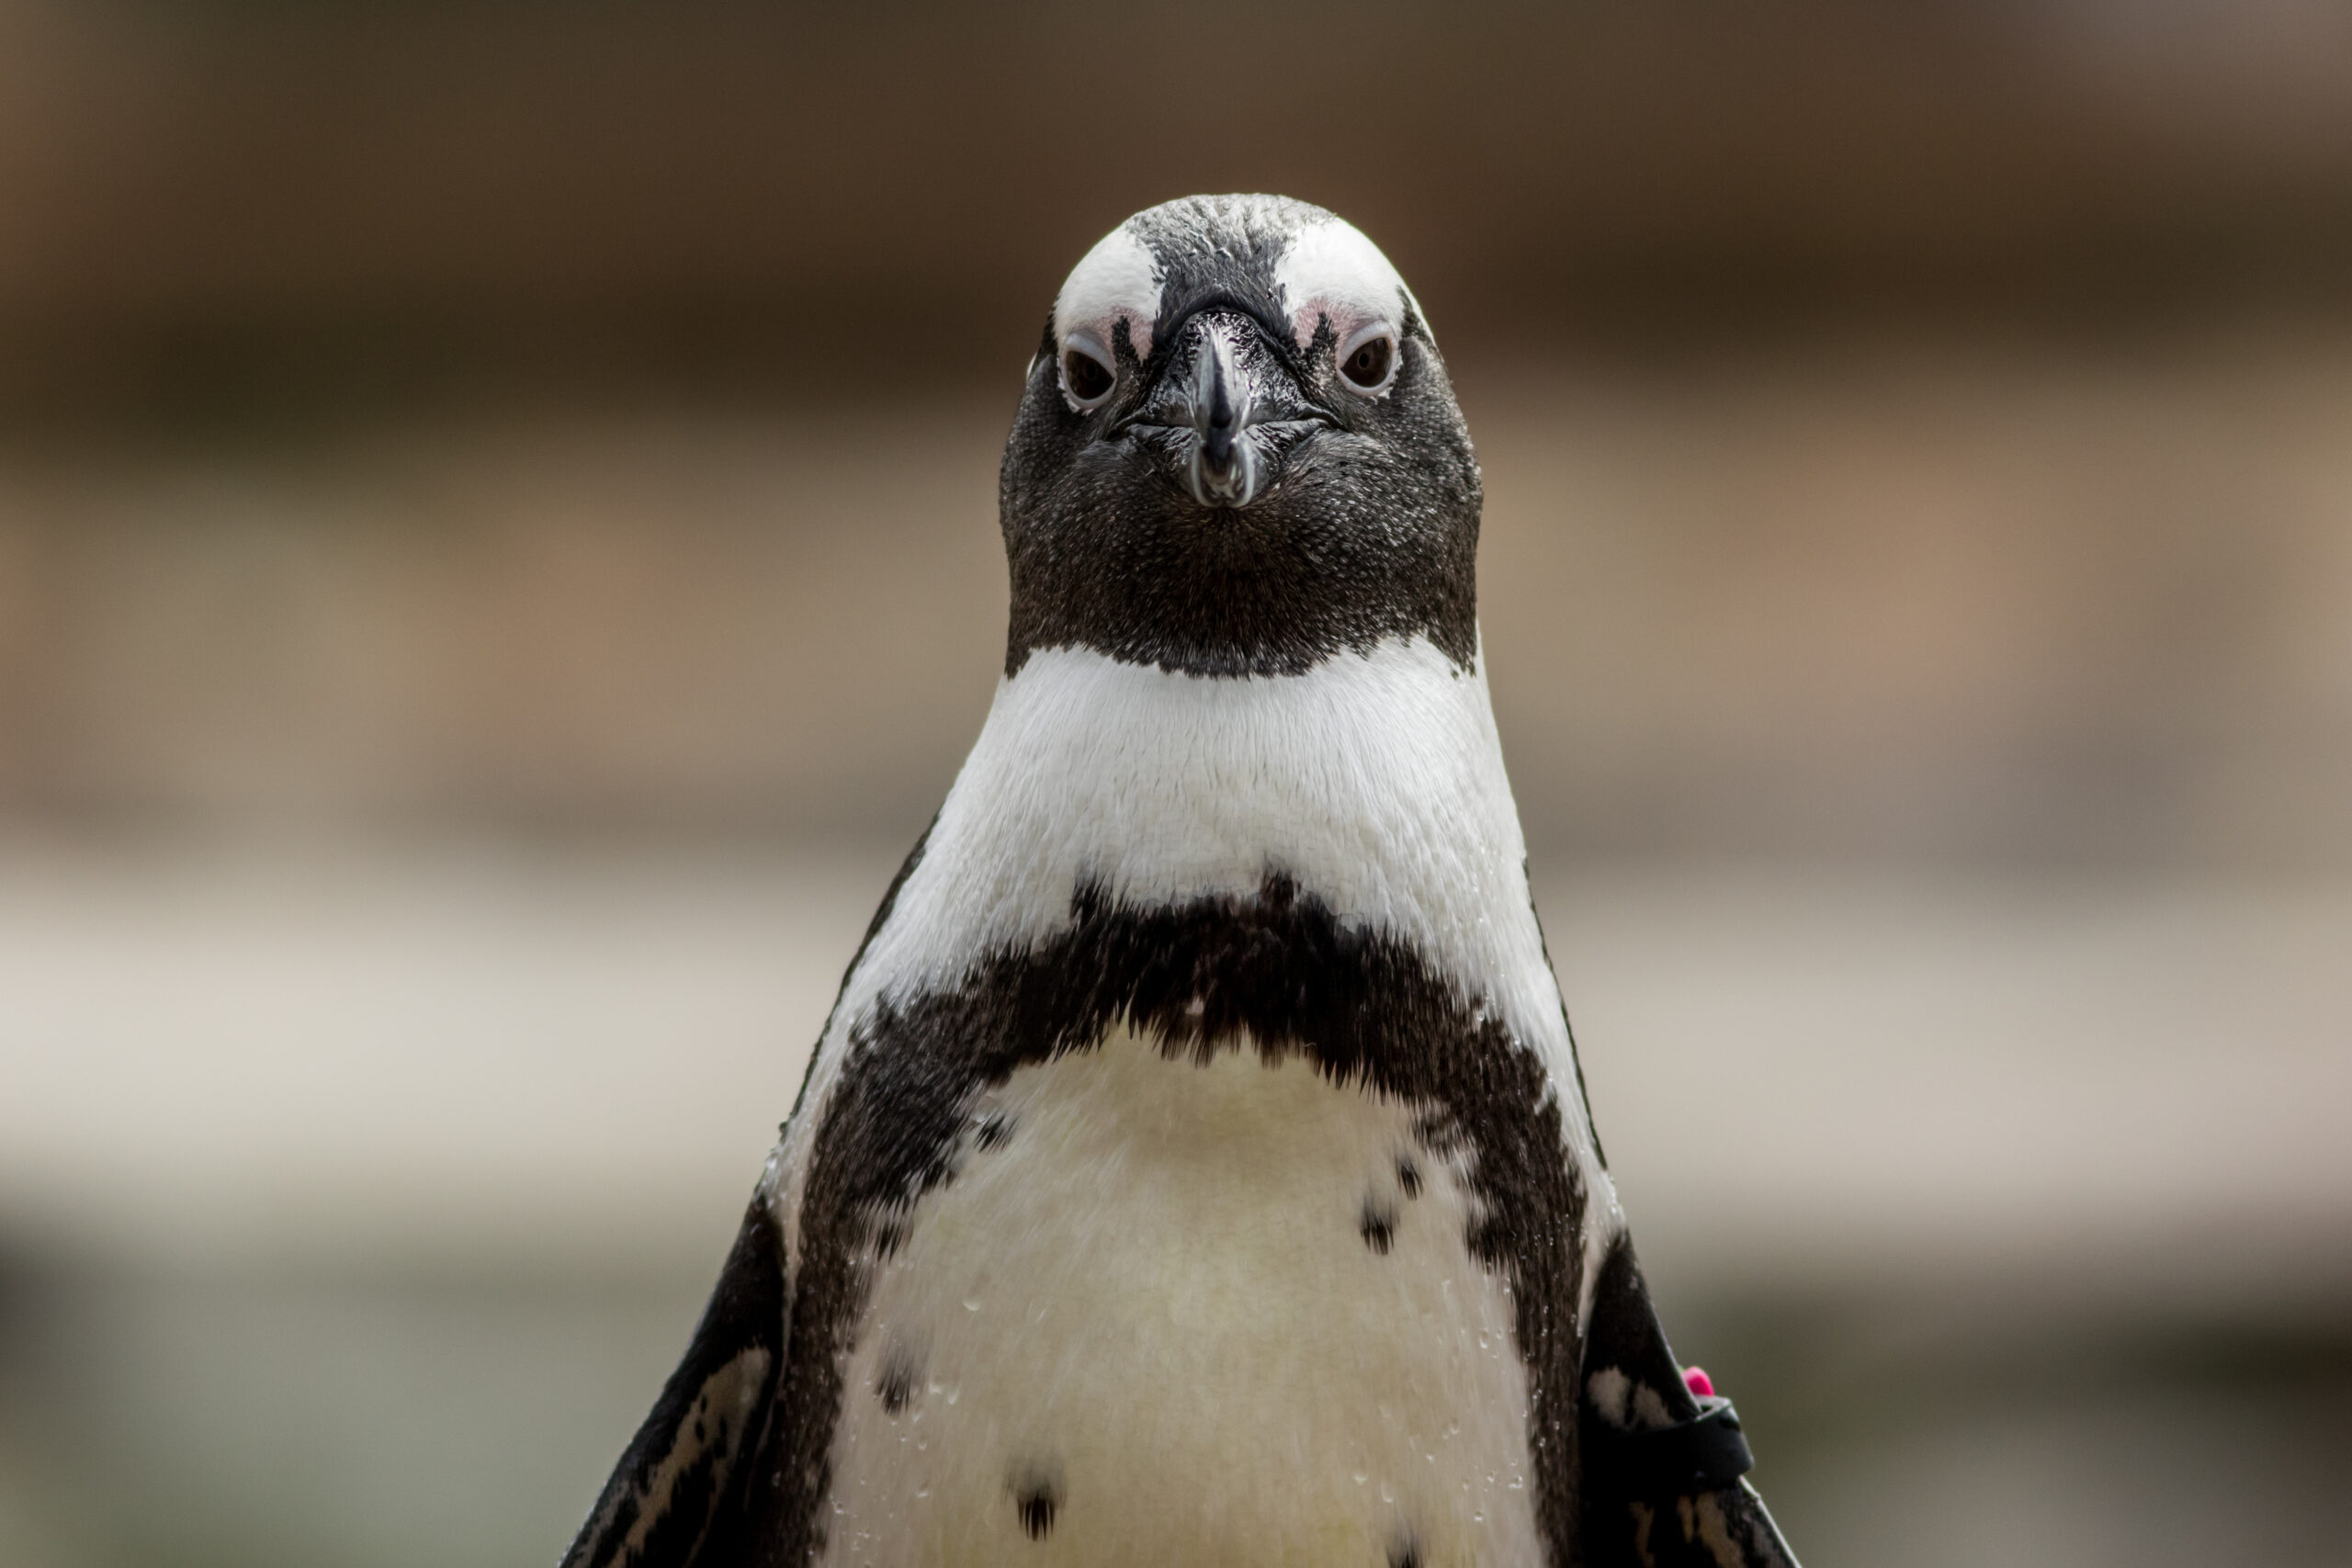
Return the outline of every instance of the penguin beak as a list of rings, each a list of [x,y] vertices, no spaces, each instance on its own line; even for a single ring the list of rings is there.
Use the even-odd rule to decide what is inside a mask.
[[[1186,388],[1186,403],[1193,435],[1186,478],[1195,500],[1204,505],[1242,507],[1254,498],[1259,485],[1260,459],[1256,445],[1246,434],[1255,399],[1250,383],[1224,332],[1213,331],[1204,335]]]
[[[1216,309],[1198,313],[1182,327],[1154,392],[1122,425],[1159,450],[1192,499],[1204,508],[1238,510],[1252,504],[1278,477],[1284,457],[1301,439],[1334,421],[1308,400],[1255,320],[1237,310]]]

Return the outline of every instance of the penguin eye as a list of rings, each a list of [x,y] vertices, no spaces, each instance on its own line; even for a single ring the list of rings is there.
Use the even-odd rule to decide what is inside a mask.
[[[1385,390],[1394,378],[1396,364],[1396,339],[1392,330],[1385,325],[1375,325],[1360,333],[1342,347],[1338,358],[1340,377],[1353,390],[1365,395],[1376,395]]]
[[[1073,336],[1064,350],[1061,360],[1062,384],[1067,396],[1075,407],[1084,411],[1100,405],[1108,398],[1115,383],[1115,374],[1106,355],[1084,340]]]

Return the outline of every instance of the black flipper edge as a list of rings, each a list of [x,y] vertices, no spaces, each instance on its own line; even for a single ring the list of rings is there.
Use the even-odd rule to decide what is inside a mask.
[[[783,1259],[778,1230],[763,1199],[753,1200],[690,1348],[625,1453],[562,1562],[562,1568],[682,1568],[739,1561],[744,1553],[757,1472],[764,1448],[786,1335]]]
[[[1620,1236],[1605,1258],[1597,1284],[1581,1367],[1579,1440],[1583,1464],[1583,1562],[1589,1568],[1794,1568],[1797,1562],[1755,1490],[1742,1478],[1754,1461],[1729,1400],[1702,1400],[1689,1389],[1657,1316],[1628,1239]]]

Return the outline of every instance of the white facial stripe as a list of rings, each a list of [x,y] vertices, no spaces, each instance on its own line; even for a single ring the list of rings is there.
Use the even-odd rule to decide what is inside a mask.
[[[1100,240],[1070,274],[1058,295],[1054,317],[1057,344],[1066,344],[1072,331],[1090,329],[1106,350],[1115,344],[1114,323],[1123,317],[1128,321],[1133,348],[1138,357],[1148,356],[1160,300],[1161,280],[1156,261],[1145,244],[1124,225]]]
[[[1291,315],[1295,343],[1303,349],[1313,336],[1319,319],[1328,314],[1338,340],[1344,343],[1354,332],[1377,321],[1401,329],[1408,307],[1419,313],[1399,275],[1375,245],[1350,223],[1335,219],[1302,231],[1277,265],[1275,276]]]

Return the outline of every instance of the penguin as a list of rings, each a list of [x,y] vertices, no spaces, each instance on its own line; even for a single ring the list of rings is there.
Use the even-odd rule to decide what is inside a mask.
[[[1003,674],[970,757],[873,916],[690,1347],[569,1549],[566,1568],[1302,1565],[1356,1568],[1794,1564],[1757,1492],[1736,1414],[1678,1365],[1653,1309],[1591,1120],[1566,1015],[1539,925],[1487,687],[1474,592],[1482,479],[1434,335],[1413,293],[1369,238],[1328,210],[1283,197],[1235,196],[1176,200],[1135,215],[1091,248],[1060,288],[1028,371],[999,481],[1012,596]]]

